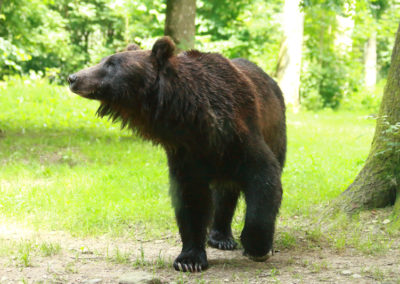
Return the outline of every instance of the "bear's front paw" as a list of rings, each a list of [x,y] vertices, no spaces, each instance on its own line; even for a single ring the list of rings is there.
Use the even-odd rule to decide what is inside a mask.
[[[181,253],[176,259],[174,262],[173,267],[174,265],[175,270],[185,272],[200,272],[208,268],[208,263],[206,253],[204,249],[189,249],[191,250],[181,252]]]
[[[267,227],[269,226],[265,226],[254,224],[245,224],[244,228],[241,235],[241,242],[243,246],[244,250],[244,255],[249,257],[251,260],[255,261],[260,262],[264,261],[268,259],[268,253],[272,250],[273,246],[273,234],[274,230],[273,226]]]
[[[210,246],[221,250],[233,250],[237,247],[237,243],[235,241],[232,236],[225,236],[219,232],[214,230],[213,229],[210,233],[208,243]]]

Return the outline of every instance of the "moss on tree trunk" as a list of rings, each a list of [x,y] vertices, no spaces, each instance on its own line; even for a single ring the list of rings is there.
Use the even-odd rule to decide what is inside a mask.
[[[400,216],[400,26],[399,26],[392,55],[392,60],[384,93],[378,117],[377,124],[370,152],[366,162],[363,168],[357,176],[352,184],[343,192],[338,201],[339,206],[346,212],[353,212],[358,210],[384,207],[392,205],[396,202],[395,211],[396,216]]]

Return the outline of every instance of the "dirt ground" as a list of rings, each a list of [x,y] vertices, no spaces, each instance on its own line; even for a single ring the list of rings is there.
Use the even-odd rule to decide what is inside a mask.
[[[169,236],[164,239],[142,242],[124,238],[114,239],[106,237],[92,238],[76,238],[64,232],[47,232],[26,230],[16,225],[0,225],[0,237],[5,243],[14,244],[30,242],[34,248],[35,244],[46,243],[60,244],[60,249],[55,255],[46,257],[37,252],[31,252],[29,256],[29,266],[24,266],[19,263],[16,249],[9,248],[9,254],[3,252],[0,262],[0,283],[117,283],[122,275],[139,270],[146,271],[152,274],[163,283],[400,283],[400,249],[392,249],[384,255],[368,256],[354,250],[348,249],[339,253],[326,249],[301,250],[297,249],[277,252],[264,263],[255,263],[242,256],[241,250],[229,251],[221,251],[211,248],[207,248],[210,267],[207,271],[195,274],[175,272],[172,267],[172,261],[180,252],[179,236]]]

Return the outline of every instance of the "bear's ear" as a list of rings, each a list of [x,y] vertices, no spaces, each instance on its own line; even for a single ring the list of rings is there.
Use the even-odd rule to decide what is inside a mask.
[[[138,46],[139,45],[132,43],[134,44],[129,44],[125,49],[125,51],[133,51],[142,49]]]
[[[152,51],[152,56],[154,56],[160,66],[164,65],[169,58],[173,56],[175,49],[175,45],[171,38],[167,36],[166,36],[157,40],[153,46]]]

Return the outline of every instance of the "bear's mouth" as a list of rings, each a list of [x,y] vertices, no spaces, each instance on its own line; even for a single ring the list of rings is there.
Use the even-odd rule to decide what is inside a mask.
[[[84,98],[91,99],[95,99],[96,97],[96,90],[91,90],[81,89],[77,88],[76,84],[70,84],[69,87],[70,91]]]

